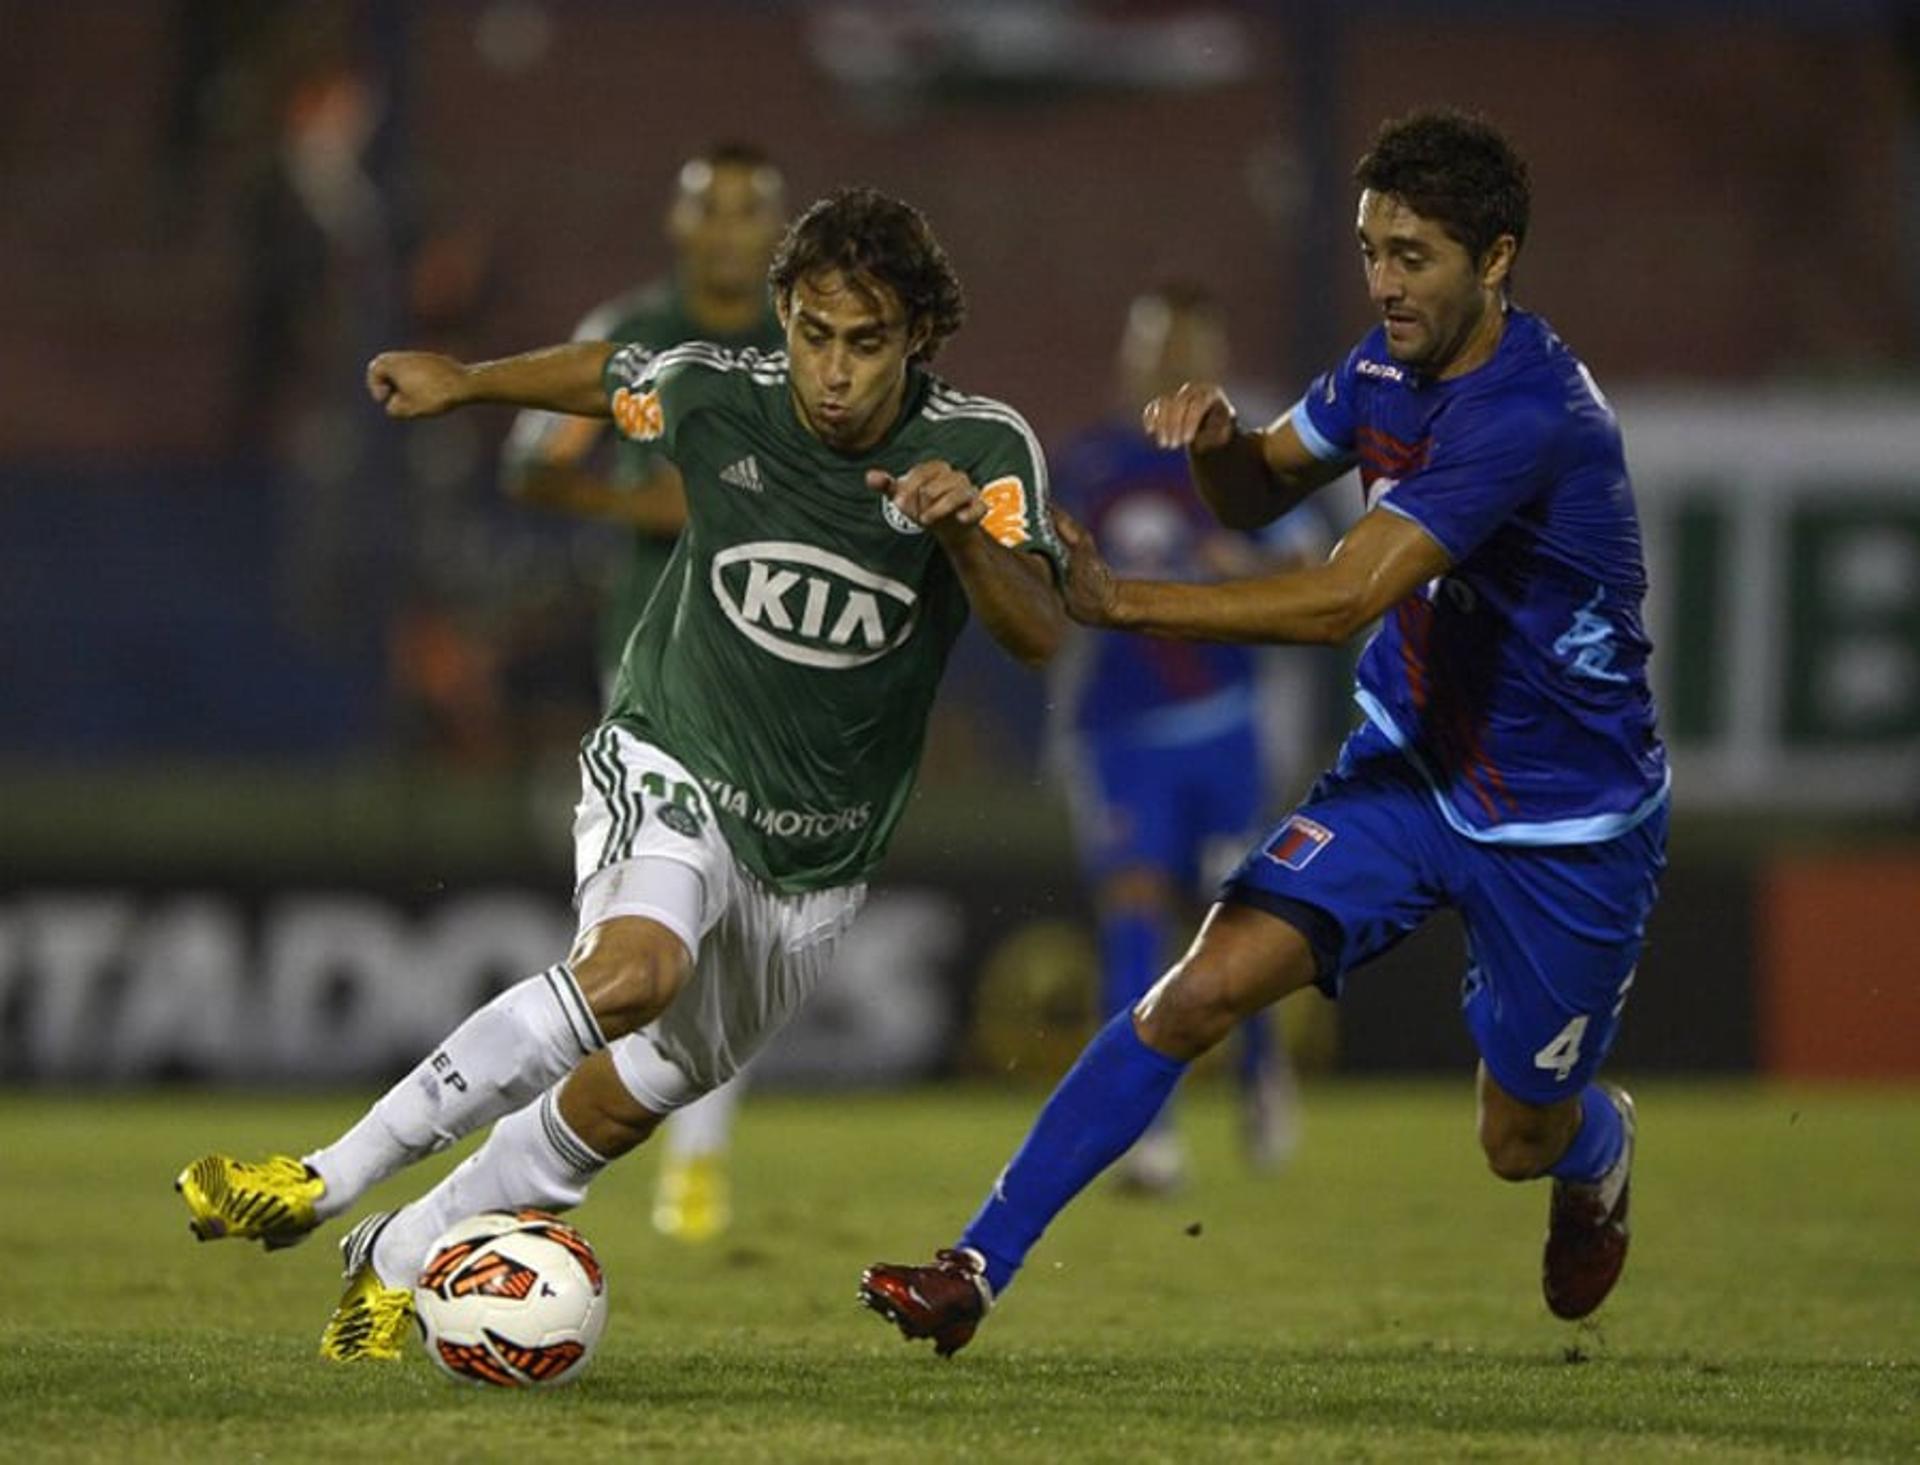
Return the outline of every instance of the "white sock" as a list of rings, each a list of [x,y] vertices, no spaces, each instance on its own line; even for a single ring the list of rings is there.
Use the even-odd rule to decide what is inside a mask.
[[[729,1144],[734,1117],[747,1082],[744,1072],[668,1116],[664,1126],[664,1141],[669,1155],[679,1159],[703,1158],[723,1154]]]
[[[609,1163],[580,1139],[559,1115],[557,1085],[534,1102],[498,1121],[484,1144],[423,1197],[399,1210],[380,1233],[372,1254],[374,1270],[389,1286],[408,1285],[424,1266],[433,1242],[453,1224],[477,1212],[535,1207],[559,1213],[580,1204],[594,1175]]]
[[[563,963],[516,985],[473,1013],[431,1054],[373,1105],[363,1118],[334,1143],[303,1158],[325,1181],[325,1193],[315,1207],[323,1220],[344,1212],[372,1185],[519,1106],[563,1077],[606,1042],[569,968]]]

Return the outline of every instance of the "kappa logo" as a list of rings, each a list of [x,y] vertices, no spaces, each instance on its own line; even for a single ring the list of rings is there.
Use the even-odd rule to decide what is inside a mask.
[[[1360,358],[1355,363],[1355,371],[1359,374],[1398,383],[1406,382],[1406,372],[1396,365]]]
[[[918,597],[914,589],[815,545],[764,540],[735,546],[717,553],[711,562],[710,588],[730,623],[763,651],[795,664],[827,669],[849,669],[873,662],[905,643],[917,625]]]
[[[1291,870],[1303,870],[1335,837],[1334,831],[1296,812],[1286,821],[1264,851],[1268,859]]]
[[[764,486],[755,457],[751,453],[720,471],[719,476],[720,481],[731,486],[755,493],[764,492]]]

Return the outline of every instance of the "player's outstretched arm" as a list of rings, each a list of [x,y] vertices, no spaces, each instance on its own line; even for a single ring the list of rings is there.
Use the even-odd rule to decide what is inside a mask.
[[[1186,448],[1195,486],[1216,517],[1230,529],[1255,529],[1273,521],[1345,471],[1347,464],[1320,460],[1307,450],[1286,414],[1264,429],[1241,430],[1233,407],[1223,388],[1214,383],[1186,383],[1175,391],[1151,400],[1143,410],[1142,421],[1147,435],[1162,448]]]
[[[1451,565],[1447,552],[1418,523],[1385,509],[1374,509],[1355,525],[1322,564],[1278,574],[1206,584],[1115,579],[1084,526],[1056,509],[1056,526],[1070,553],[1065,599],[1069,613],[1081,623],[1168,638],[1250,643],[1341,644]]]
[[[575,342],[488,362],[468,364],[438,353],[411,351],[386,352],[375,357],[366,369],[369,392],[395,418],[430,417],[470,403],[493,402],[585,416],[606,417],[612,413],[602,385],[602,371],[616,347],[606,342]]]
[[[888,495],[901,513],[924,527],[939,542],[959,576],[973,612],[996,641],[1013,656],[1030,665],[1043,665],[1058,652],[1066,631],[1066,611],[1047,567],[1035,555],[1001,545],[981,527],[988,507],[967,475],[942,461],[919,463],[899,479],[881,470],[869,470],[866,480],[876,491]]]

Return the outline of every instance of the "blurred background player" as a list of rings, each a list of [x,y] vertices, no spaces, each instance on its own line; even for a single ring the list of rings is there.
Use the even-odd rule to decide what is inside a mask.
[[[1172,931],[1189,905],[1223,877],[1267,818],[1276,770],[1259,722],[1260,653],[1247,646],[1093,633],[1081,634],[1059,666],[1052,706],[1057,722],[1055,752],[1064,766],[1080,857],[1097,913],[1102,1021],[1134,1006],[1163,968]],[[1197,581],[1247,575],[1307,562],[1325,552],[1327,535],[1316,510],[1304,506],[1254,536],[1222,530],[1190,486],[1184,453],[1161,448],[1139,431],[1141,405],[1190,381],[1223,381],[1229,372],[1226,318],[1216,298],[1195,284],[1171,281],[1139,295],[1129,307],[1117,363],[1118,411],[1067,443],[1055,462],[1057,499],[1091,528],[1120,572],[1132,577]],[[1284,1048],[1263,1011],[1243,1023],[1236,1067],[1247,1159],[1259,1169],[1283,1164],[1296,1139],[1295,1088]],[[1175,1189],[1185,1176],[1185,1157],[1169,1106],[1129,1153],[1118,1174],[1126,1188],[1155,1193]]]
[[[673,274],[637,287],[596,306],[576,328],[572,340],[637,343],[658,351],[695,339],[734,349],[781,350],[785,342],[766,283],[767,269],[786,218],[783,175],[765,151],[751,144],[727,141],[688,159],[679,171],[665,223],[674,254]],[[687,516],[684,489],[678,469],[652,447],[607,432],[606,420],[527,411],[515,421],[502,468],[505,487],[519,501],[628,528],[629,544],[600,616],[596,652],[603,694],[611,689],[627,641],[656,586]],[[731,1219],[725,1156],[744,1075],[675,1114],[666,1126],[652,1220],[661,1232],[687,1241],[704,1241],[725,1228]]]

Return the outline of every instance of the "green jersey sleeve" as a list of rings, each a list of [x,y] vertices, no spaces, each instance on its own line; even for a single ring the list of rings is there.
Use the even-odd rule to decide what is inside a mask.
[[[630,442],[651,445],[670,459],[678,461],[676,446],[685,423],[700,411],[738,396],[749,380],[750,363],[757,363],[761,354],[751,350],[734,352],[703,342],[689,342],[659,351],[634,342],[611,355],[602,374],[617,431]]]
[[[1044,452],[1035,433],[1020,413],[995,399],[958,393],[943,383],[936,385],[924,410],[928,419],[968,426],[969,462],[955,464],[965,468],[987,506],[981,528],[1004,547],[1042,555],[1057,575],[1064,573],[1065,554],[1052,520],[1049,475]]]

